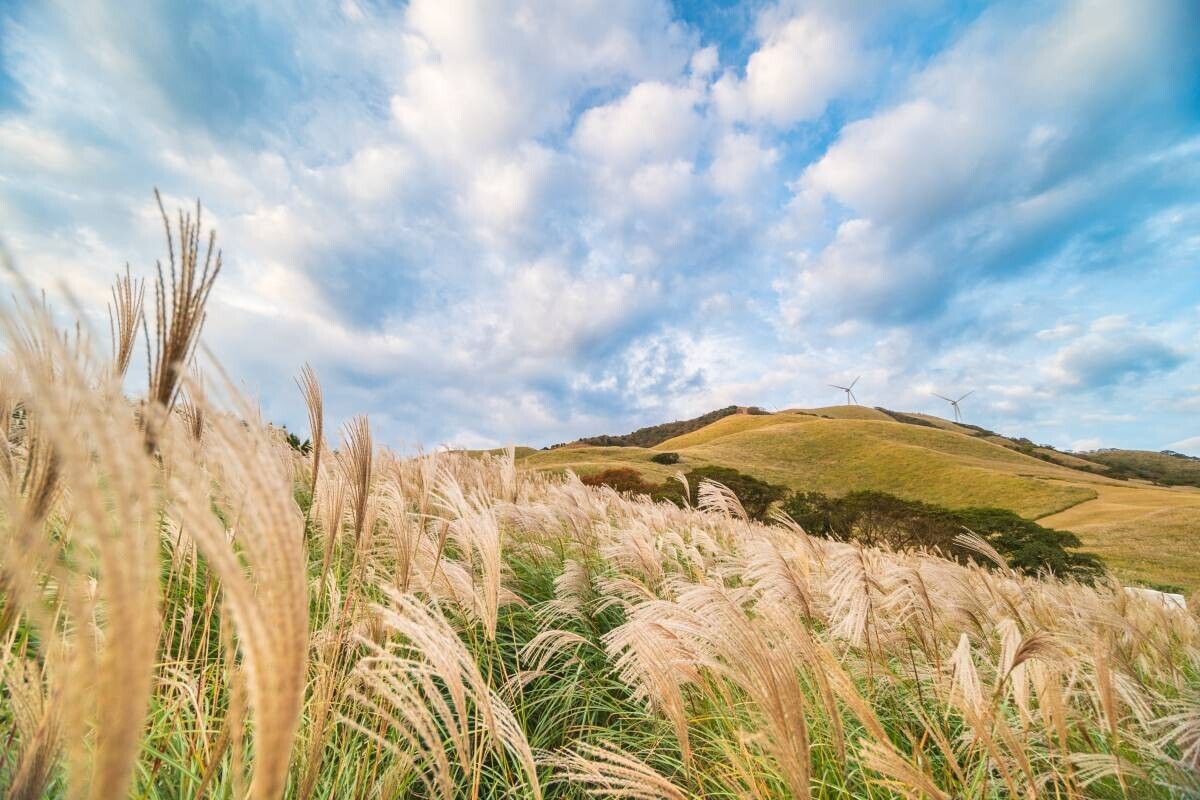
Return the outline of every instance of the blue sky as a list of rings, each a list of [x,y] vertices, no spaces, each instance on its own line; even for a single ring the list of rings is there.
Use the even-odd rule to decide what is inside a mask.
[[[963,405],[967,421],[1063,447],[1120,446],[1200,452],[1200,14],[1190,0],[1091,0],[1025,3],[915,2],[470,2],[463,0],[304,3],[26,2],[0,2],[0,237],[25,276],[53,291],[70,291],[102,333],[108,282],[126,261],[146,275],[163,251],[152,186],[177,205],[201,197],[228,264],[213,299],[206,341],[273,420],[304,429],[293,377],[306,360],[321,374],[334,422],[366,410],[382,440],[396,446],[544,444],[688,416],[735,402],[778,408],[836,403],[828,385],[863,375],[856,393],[865,404],[946,414],[933,393],[977,392]]]

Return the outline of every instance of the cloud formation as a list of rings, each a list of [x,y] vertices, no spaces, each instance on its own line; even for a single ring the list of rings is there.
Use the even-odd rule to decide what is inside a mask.
[[[109,278],[126,260],[145,272],[162,250],[152,185],[178,204],[200,195],[228,256],[208,334],[213,351],[261,397],[267,415],[296,426],[303,420],[290,376],[307,359],[325,376],[332,412],[371,411],[385,440],[408,445],[546,443],[694,414],[731,402],[781,407],[830,403],[825,383],[862,373],[863,403],[941,412],[931,392],[978,389],[965,411],[973,421],[1066,446],[1078,440],[1155,448],[1196,439],[1194,408],[1200,263],[1200,12],[1184,0],[1055,0],[963,12],[956,3],[852,4],[782,0],[701,13],[689,4],[639,0],[598,3],[433,1],[181,6],[141,0],[120,4],[23,4],[0,11],[0,235],[25,275],[50,288],[66,285],[100,327]]]

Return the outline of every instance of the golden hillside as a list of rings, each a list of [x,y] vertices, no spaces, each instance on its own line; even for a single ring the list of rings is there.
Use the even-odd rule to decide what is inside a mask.
[[[867,488],[948,507],[998,506],[1078,534],[1088,548],[1102,554],[1117,573],[1129,579],[1197,588],[1200,566],[1192,531],[1200,530],[1200,490],[1186,487],[1161,488],[1141,481],[1120,481],[1081,468],[1089,463],[1058,451],[1046,452],[1047,461],[1017,451],[1013,441],[927,415],[908,415],[929,422],[928,426],[899,422],[879,410],[858,406],[837,406],[814,409],[795,409],[768,415],[736,414],[653,447],[578,447],[534,452],[522,462],[537,470],[571,470],[584,475],[615,466],[631,466],[651,480],[662,481],[681,470],[710,465],[730,466],[752,476],[798,490],[816,490],[833,496]],[[677,452],[681,463],[667,467],[649,461],[657,452]]]

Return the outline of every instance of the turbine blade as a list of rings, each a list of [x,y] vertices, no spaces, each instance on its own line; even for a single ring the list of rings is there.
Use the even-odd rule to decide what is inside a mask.
[[[847,390],[847,387],[836,385],[830,384],[829,386],[832,388],[836,388],[840,390],[845,391]]]
[[[861,375],[858,375],[851,383],[849,387],[847,388],[853,388],[853,387],[858,381],[861,377]]]
[[[966,393],[959,398],[958,399],[959,402],[974,393],[974,389]]]
[[[954,401],[949,398],[935,392],[931,394],[935,395],[934,396],[949,402],[953,403]]]

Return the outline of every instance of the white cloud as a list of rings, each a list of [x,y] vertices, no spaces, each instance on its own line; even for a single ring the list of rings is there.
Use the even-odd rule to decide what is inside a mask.
[[[779,159],[777,148],[763,146],[758,138],[750,134],[730,132],[724,135],[716,146],[716,153],[709,170],[710,179],[717,190],[723,194],[736,196],[744,194],[769,182],[771,169]]]
[[[405,149],[394,145],[369,145],[356,151],[349,161],[337,169],[338,178],[347,194],[360,204],[369,205],[388,200],[412,178],[417,167],[412,154]]]
[[[692,195],[694,183],[693,164],[684,160],[676,160],[671,162],[650,164],[640,168],[632,176],[629,183],[633,199],[644,208],[655,210],[665,210],[677,207]]]
[[[806,173],[806,183],[830,194],[859,213],[895,228],[907,228],[965,212],[991,201],[1035,196],[1046,187],[1041,184],[1070,166],[1063,152],[1073,146],[1085,147],[1078,138],[1098,135],[1111,98],[1143,98],[1142,86],[1153,85],[1175,56],[1163,43],[1178,38],[1172,30],[1171,3],[1165,1],[1157,12],[1121,0],[1074,0],[1044,24],[1015,29],[998,9],[987,17],[913,82],[911,97],[893,107],[845,127],[834,146]],[[1112,145],[1101,138],[1093,146]]]
[[[694,51],[689,62],[689,72],[693,78],[702,80],[707,79],[719,68],[719,54],[718,49],[714,44]]]
[[[696,108],[701,99],[693,88],[649,81],[636,84],[627,95],[609,104],[592,108],[584,113],[578,123],[574,135],[575,146],[583,153],[608,165],[620,168],[629,168],[641,163],[692,158],[699,143],[702,119]]]
[[[765,34],[765,41],[749,58],[743,80],[731,75],[724,76],[715,89],[716,100],[724,116],[734,119],[763,120],[782,127],[820,116],[830,101],[855,86],[864,75],[866,60],[855,35],[845,24],[830,16],[820,16],[810,13],[783,21]]]
[[[41,170],[52,172],[65,172],[78,168],[80,155],[71,145],[54,132],[43,129],[33,129],[29,125],[16,120],[0,121],[0,162],[6,169]]]
[[[563,125],[568,118],[572,96],[587,87],[607,85],[618,79],[652,78],[680,73],[690,54],[682,28],[672,24],[665,3],[624,0],[601,4],[538,2],[530,4],[504,3],[497,6],[472,0],[416,0],[405,14],[410,34],[405,43],[414,63],[404,76],[404,86],[391,100],[392,114],[405,132],[430,152],[457,160],[507,147]]]
[[[476,226],[488,244],[497,245],[510,238],[536,227],[542,218],[542,204],[549,191],[549,187],[565,168],[562,160],[553,150],[534,144],[528,144],[502,157],[491,158],[480,163],[470,181],[462,211],[468,223]]]
[[[1175,154],[1173,129],[1142,125],[1140,120],[1171,109],[1171,92],[1183,85],[1164,80],[1178,66],[1183,38],[1177,28],[1179,4],[1162,0],[1153,12],[1120,0],[1072,0],[1047,19],[1032,18],[1001,8],[990,9],[957,41],[913,79],[898,101],[844,127],[827,151],[806,169],[795,185],[795,211],[810,215],[832,207],[843,218],[867,220],[880,244],[856,280],[844,273],[854,268],[836,252],[810,256],[805,263],[811,275],[831,265],[821,283],[881,285],[878,264],[907,273],[916,268],[916,285],[941,284],[940,291],[905,291],[889,306],[850,303],[842,312],[859,315],[878,309],[881,323],[939,308],[963,285],[1007,275],[1056,253],[1073,254],[1067,247],[1094,229],[1104,231],[1105,214],[1118,216],[1110,225],[1126,226],[1124,206],[1113,198],[1136,194],[1165,176],[1186,174],[1186,161]],[[846,248],[841,232],[827,245],[835,250]],[[914,305],[897,315],[906,296]]]
[[[1045,375],[1052,383],[1071,388],[1094,389],[1124,384],[1138,384],[1153,375],[1169,372],[1185,362],[1184,354],[1147,329],[1133,325],[1124,316],[1110,315],[1095,319],[1088,332],[1059,349],[1044,368]]]
[[[523,371],[534,369],[559,370],[586,350],[605,347],[610,337],[617,336],[621,328],[646,312],[656,300],[658,288],[653,281],[641,279],[629,273],[612,276],[579,276],[548,259],[521,266],[505,278],[503,293],[494,298],[477,300],[468,307],[473,326],[459,333],[447,331],[449,338],[463,342],[465,348],[483,358],[479,367]],[[432,320],[423,320],[437,329],[452,327]]]
[[[1052,341],[1059,340],[1072,337],[1078,334],[1081,328],[1078,325],[1064,322],[1060,322],[1052,327],[1037,331],[1035,335],[1039,340]]]
[[[867,219],[858,218],[845,221],[839,225],[832,242],[813,257],[801,253],[797,262],[797,272],[790,281],[782,280],[776,285],[781,297],[781,310],[792,325],[838,312],[844,317],[904,321],[915,309],[923,311],[939,302],[946,289],[946,278],[918,253],[898,254],[892,250],[888,233]]]
[[[903,229],[976,203],[991,181],[1006,173],[997,169],[1003,157],[999,151],[1010,140],[1000,119],[1005,116],[980,107],[944,107],[922,97],[845,127],[834,145],[804,175],[804,185],[835,197],[841,203],[882,224]],[[1010,153],[1007,158],[1016,161],[1016,155]]]

